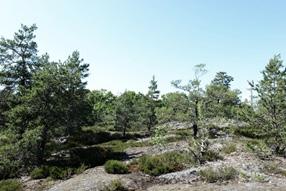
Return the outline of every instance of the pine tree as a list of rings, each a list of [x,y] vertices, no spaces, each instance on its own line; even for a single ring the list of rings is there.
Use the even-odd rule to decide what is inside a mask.
[[[212,81],[210,85],[207,86],[205,95],[204,104],[204,113],[206,117],[223,117],[230,118],[234,117],[234,108],[240,104],[240,100],[238,95],[240,94],[240,90],[231,90],[231,82],[233,81],[233,77],[226,74],[228,73],[225,72],[218,72],[215,77]]]
[[[281,59],[280,55],[275,55],[269,62],[263,72],[263,79],[253,88],[257,91],[259,99],[259,110],[261,118],[260,121],[260,126],[264,127],[269,136],[268,139],[272,146],[275,146],[275,150],[278,154],[286,150],[286,127],[285,129],[286,122],[285,113],[286,115],[286,74],[285,67]]]
[[[126,131],[130,128],[132,127],[132,125],[136,118],[138,118],[138,113],[136,112],[136,108],[137,109],[135,104],[137,100],[137,96],[135,92],[131,91],[127,91],[118,97],[115,110],[115,129],[121,130],[124,137],[126,135]]]
[[[222,86],[226,88],[227,89],[229,89],[231,85],[231,82],[234,80],[232,76],[227,75],[227,73],[225,72],[218,72],[215,77],[212,81],[212,83],[213,85]]]
[[[150,132],[152,127],[158,123],[156,113],[156,108],[158,105],[158,100],[160,93],[160,92],[158,89],[157,81],[155,80],[155,76],[153,75],[152,79],[150,82],[149,90],[147,96],[148,100],[147,101],[147,127],[149,132]]]
[[[1,129],[5,127],[6,119],[5,113],[10,109],[10,105],[9,104],[10,100],[8,100],[12,97],[11,92],[4,90],[0,90],[0,132],[1,130]]]
[[[189,81],[189,83],[185,85],[181,85],[181,80],[171,81],[172,85],[177,88],[187,92],[189,94],[189,98],[194,108],[193,123],[194,136],[195,138],[198,130],[198,121],[200,120],[201,116],[199,110],[200,112],[200,107],[202,99],[203,90],[201,87],[201,82],[200,77],[202,77],[207,71],[205,68],[205,64],[197,64],[199,65],[195,65],[194,71],[195,71],[194,79]]]
[[[87,94],[86,87],[87,82],[83,80],[88,77],[89,65],[83,62],[83,59],[81,59],[78,51],[74,51],[63,64],[60,65],[60,72],[63,76],[61,80],[65,90],[62,96],[64,100],[64,106],[65,110],[63,114],[64,116],[63,118],[66,124],[66,135],[72,135],[78,131],[80,126],[85,123],[84,119],[82,116],[87,103],[87,100],[85,100],[85,95]],[[86,105],[85,102],[86,101]]]
[[[36,37],[34,33],[37,28],[35,24],[29,27],[25,25],[21,25],[21,29],[15,33],[13,39],[9,39],[1,38],[0,43],[0,66],[1,64],[0,73],[0,85],[5,87],[5,89],[18,92],[24,91],[25,89],[30,87],[32,82],[32,77],[33,73],[39,66],[37,60],[37,43],[34,41]]]
[[[160,90],[159,92],[157,82],[155,79],[155,77],[153,74],[152,79],[150,82],[150,87],[149,85],[148,90],[149,88],[147,96],[153,100],[156,100],[154,101],[158,100],[160,94]]]
[[[27,89],[22,97],[21,102],[14,107],[9,112],[9,127],[18,135],[21,148],[22,158],[24,162],[32,162],[26,159],[33,158],[36,160],[33,164],[42,164],[46,155],[46,144],[52,139],[66,136],[70,136],[79,131],[85,120],[87,103],[85,99],[87,92],[85,88],[86,83],[82,80],[87,76],[88,66],[87,64],[83,64],[78,52],[74,52],[64,63],[58,62],[50,62],[46,56],[40,61],[45,63],[42,68],[35,73],[32,78],[34,81],[29,89]],[[31,139],[33,136],[35,140]]]
[[[39,67],[38,59],[37,54],[37,44],[35,41],[35,35],[34,33],[37,28],[35,24],[29,27],[22,24],[19,31],[15,33],[13,39],[6,39],[2,37],[0,40],[0,82],[1,94],[0,107],[1,105],[0,114],[0,123],[2,123],[2,126],[6,125],[9,121],[7,115],[12,108],[15,107],[22,102],[22,97],[25,93],[31,86],[32,82],[32,77],[35,72]],[[27,126],[28,121],[24,121],[20,125],[19,129],[23,129],[24,126]],[[24,132],[20,130],[22,133]]]

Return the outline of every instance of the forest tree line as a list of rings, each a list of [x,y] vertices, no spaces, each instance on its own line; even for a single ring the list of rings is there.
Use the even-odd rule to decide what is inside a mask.
[[[161,95],[154,75],[150,82],[147,94],[138,93],[133,91],[126,91],[120,95],[115,95],[109,90],[88,90],[86,86],[89,69],[89,65],[84,62],[78,51],[73,52],[65,61],[52,61],[48,54],[39,55],[37,43],[35,37],[36,25],[28,26],[22,25],[12,39],[1,38],[0,43],[0,171],[0,179],[17,176],[19,172],[27,171],[36,166],[41,166],[51,154],[50,145],[53,141],[65,137],[72,137],[82,133],[82,127],[96,126],[107,131],[121,131],[124,137],[128,131],[146,131],[152,134],[152,130],[156,125],[173,121],[187,121],[197,125],[204,119],[217,117],[245,121],[260,132],[266,132],[275,153],[281,153],[285,151],[286,99],[286,74],[285,67],[279,55],[273,56],[262,73],[263,77],[259,84],[250,83],[251,87],[257,92],[259,98],[255,108],[248,103],[241,100],[239,90],[230,88],[234,78],[225,72],[218,72],[213,80],[206,87],[202,87],[201,83],[203,76],[207,71],[204,64],[195,65],[193,77],[186,85],[179,80],[174,80],[171,84],[179,91]]]

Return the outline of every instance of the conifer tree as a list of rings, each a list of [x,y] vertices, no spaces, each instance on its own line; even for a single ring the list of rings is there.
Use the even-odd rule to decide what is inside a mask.
[[[7,89],[12,91],[21,92],[21,87],[23,91],[24,90],[30,87],[32,82],[32,76],[35,71],[39,66],[37,60],[37,52],[38,54],[37,45],[35,41],[35,32],[37,28],[36,25],[29,26],[21,25],[21,29],[15,33],[13,39],[6,39],[2,37],[0,41],[0,66],[1,64],[0,73],[0,85]]]
[[[158,100],[160,93],[160,92],[158,89],[157,81],[155,80],[155,76],[153,76],[151,81],[150,82],[149,90],[147,96],[148,100],[147,101],[147,127],[149,132],[150,132],[152,127],[157,124],[156,108],[158,105]]]
[[[258,94],[259,100],[260,126],[265,128],[265,131],[269,134],[268,140],[274,148],[276,153],[282,153],[286,148],[286,120],[285,116],[286,112],[286,74],[285,67],[281,59],[280,55],[275,55],[269,62],[266,66],[264,71],[262,72],[263,76],[262,80],[255,86],[253,85]]]
[[[189,81],[189,83],[185,85],[181,85],[181,80],[171,81],[172,85],[177,88],[187,92],[189,94],[189,98],[191,101],[194,108],[193,123],[194,136],[195,138],[198,130],[198,121],[199,121],[201,116],[200,115],[199,110],[200,112],[200,103],[202,100],[203,89],[201,87],[201,82],[200,78],[205,74],[206,74],[207,70],[205,68],[205,64],[197,64],[199,65],[195,65],[194,72],[195,72],[194,79]]]

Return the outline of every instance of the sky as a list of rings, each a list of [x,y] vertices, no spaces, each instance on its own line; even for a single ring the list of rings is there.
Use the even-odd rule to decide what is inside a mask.
[[[224,71],[235,78],[232,87],[242,90],[242,99],[249,96],[247,79],[257,81],[261,78],[261,72],[271,57],[280,53],[282,58],[286,58],[286,1],[282,0],[170,0],[27,0],[0,0],[0,37],[11,38],[14,32],[18,30],[21,24],[30,25],[35,23],[38,27],[36,34],[40,54],[48,52],[52,60],[65,60],[74,50],[78,50],[85,62],[90,64],[90,75],[88,79],[88,89],[106,89],[118,95],[128,89],[145,93],[148,89],[149,82],[154,74],[158,81],[158,85],[162,94],[175,91],[170,82],[177,79],[182,79],[185,83],[194,77],[193,67],[197,64],[206,64],[207,74],[201,78],[203,85],[209,84],[217,72]]]

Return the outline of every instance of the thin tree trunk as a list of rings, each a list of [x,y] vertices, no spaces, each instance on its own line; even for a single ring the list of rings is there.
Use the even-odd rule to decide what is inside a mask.
[[[45,149],[46,149],[47,135],[47,128],[46,126],[42,129],[41,136],[41,141],[40,141],[38,146],[37,161],[39,165],[42,165],[44,161]]]
[[[198,128],[198,126],[197,122],[199,118],[198,103],[198,99],[196,99],[195,104],[195,118],[193,126],[193,134],[194,138],[197,138]]]

